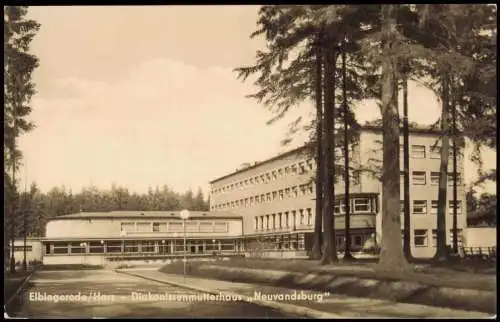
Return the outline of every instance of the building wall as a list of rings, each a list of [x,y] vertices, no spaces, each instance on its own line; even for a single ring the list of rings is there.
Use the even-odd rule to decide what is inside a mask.
[[[38,261],[42,261],[42,244],[40,239],[34,239],[28,238],[26,242],[26,258],[27,262],[34,261],[34,260]],[[14,239],[14,254],[16,263],[22,263],[24,256],[24,239]]]
[[[183,231],[180,220],[154,219],[144,218],[146,219],[60,219],[52,220],[47,223],[47,239],[60,239],[99,238],[121,238],[122,224],[130,224],[134,225],[134,223],[149,224],[146,231],[127,231],[126,237],[143,238],[151,238],[174,237],[175,235],[183,235]],[[242,233],[242,225],[240,219],[208,219],[206,220],[200,220],[196,219],[188,220],[186,224],[186,237],[206,237],[208,238],[220,236],[240,236]],[[226,229],[209,232],[199,228],[201,223],[226,223]],[[153,222],[162,224],[167,223],[172,223],[176,224],[175,229],[156,232],[153,231]],[[195,225],[197,228],[192,229],[190,225]],[[169,225],[168,227],[174,227]]]
[[[410,207],[412,252],[414,257],[432,257],[435,253],[435,236],[433,231],[437,226],[437,214],[432,211],[432,201],[438,202],[438,185],[431,182],[431,172],[439,172],[440,164],[440,159],[431,157],[430,149],[436,142],[439,136],[421,133],[412,133],[409,138],[410,152],[409,168],[410,172]],[[361,163],[374,170],[377,165],[381,167],[382,155],[381,146],[382,132],[365,131],[361,135],[360,145],[361,155]],[[459,174],[458,197],[460,205],[460,210],[457,216],[457,228],[463,230],[466,226],[466,189],[463,181],[464,173],[463,152],[460,152],[457,164],[457,170]],[[362,192],[378,192],[382,198],[382,186],[379,180],[369,173],[362,173],[360,180]],[[453,184],[448,180],[447,196],[448,201],[446,209],[446,228],[449,232],[453,226],[453,211],[449,203],[453,198]],[[413,213],[413,200],[427,200],[427,212],[420,214]],[[415,246],[415,230],[425,230],[427,235],[425,246]],[[412,153],[413,145],[425,146],[425,158],[416,158],[416,153]],[[425,172],[425,184],[418,185],[413,175],[414,170]],[[377,237],[382,238],[381,230],[382,216],[377,216]],[[400,200],[404,199],[404,183],[403,174],[401,174],[400,187]],[[403,155],[401,150],[400,157],[400,169],[404,170]],[[451,156],[448,168],[448,173],[452,173],[453,167]],[[403,215],[401,211],[401,226],[403,230]],[[447,238],[447,243],[451,244],[451,238]],[[399,143],[403,144],[402,136]]]

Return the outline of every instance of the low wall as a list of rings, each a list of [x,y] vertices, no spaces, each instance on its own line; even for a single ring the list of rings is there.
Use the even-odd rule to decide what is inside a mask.
[[[466,247],[492,247],[496,246],[497,242],[497,231],[496,227],[470,227],[466,229],[465,243]]]
[[[73,255],[69,256],[65,255],[57,256],[52,255],[50,256],[43,256],[43,265],[82,265],[103,266],[106,262],[104,256],[88,255]]]
[[[323,274],[317,273],[313,274],[271,270],[253,269],[238,267],[230,267],[206,264],[198,266],[191,274],[233,281],[266,284],[291,288],[326,291],[336,294],[359,297],[365,297],[381,299],[405,303],[410,303],[452,308],[456,309],[477,311],[496,314],[496,292],[492,290],[481,290],[435,286],[407,281],[367,278],[362,278],[354,276],[340,276],[333,273]]]

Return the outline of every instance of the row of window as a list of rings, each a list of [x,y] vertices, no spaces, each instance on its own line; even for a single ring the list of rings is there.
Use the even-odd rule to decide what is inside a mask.
[[[416,214],[428,214],[428,200],[413,200],[411,209],[411,213]],[[430,210],[430,214],[437,214],[438,210],[438,200],[432,200],[430,204],[431,205]],[[449,200],[448,207],[450,213],[453,213],[453,209],[455,208],[455,203],[453,200]],[[457,214],[461,214],[461,201],[457,200],[456,206],[457,210]],[[400,209],[402,215],[404,212],[404,201],[400,201]]]
[[[301,196],[310,195],[314,194],[315,189],[313,183],[304,184],[297,186],[292,186],[292,187],[262,194],[229,202],[227,202],[215,205],[212,206],[212,210],[219,210],[242,207],[251,207],[258,204],[269,203],[278,200],[283,200],[286,198],[296,198]]]
[[[252,239],[248,240],[246,249],[250,251],[261,251],[284,250],[305,250],[305,238],[304,234],[299,234],[295,236],[290,236],[286,235],[282,236],[265,236],[261,238],[257,241]]]
[[[414,245],[417,247],[428,247],[429,245],[428,230],[424,229],[415,229],[414,232]],[[463,236],[462,229],[457,229],[457,238],[458,244],[460,247],[463,243]],[[437,246],[437,231],[436,229],[432,229],[432,246],[435,247]],[[453,239],[453,231],[454,230],[450,229],[449,239],[449,243],[452,243]],[[403,239],[403,230],[401,233]]]
[[[89,253],[93,254],[112,253],[141,253],[164,254],[178,253],[186,251],[190,253],[198,253],[221,250],[234,250],[235,246],[235,241],[205,240],[187,241],[185,245],[183,240],[164,240],[162,241],[116,241],[96,242],[56,242],[46,245],[45,250],[45,254],[80,254]]]
[[[225,185],[221,187],[212,190],[212,194],[215,194],[229,192],[235,189],[242,189],[253,185],[266,183],[284,178],[285,176],[306,173],[315,170],[315,163],[314,159],[310,159],[293,163],[293,164],[271,170],[263,174],[257,175],[231,183]],[[430,159],[440,159],[440,146],[429,146],[429,153],[427,153],[427,146],[423,145],[411,145],[410,154],[411,158],[418,159],[426,159],[428,154]],[[453,149],[450,144],[450,157],[453,157]],[[404,147],[401,144],[401,156]]]
[[[427,172],[425,171],[412,171],[411,181],[413,185],[426,185],[427,183]],[[439,172],[430,172],[430,184],[435,186],[439,185]],[[448,176],[447,181],[449,186],[453,186],[454,185],[455,177],[452,173],[448,173]],[[457,181],[457,184],[460,185],[460,175],[458,172],[456,177]],[[404,182],[404,173],[401,173],[401,178],[400,183],[403,184]]]
[[[14,252],[24,252],[24,246],[14,246]],[[31,245],[27,245],[26,248],[26,252],[30,252],[32,251],[32,247]],[[8,248],[10,252],[10,245],[6,247]]]
[[[376,199],[364,198],[352,198],[349,203],[350,213],[369,213],[376,212],[376,204],[375,206]],[[345,204],[345,200],[337,199],[334,204],[334,214],[345,214],[346,210]]]
[[[281,179],[289,175],[303,174],[315,170],[315,163],[313,159],[296,162],[290,165],[271,170],[263,174],[258,175],[254,176],[234,182],[212,190],[212,194],[223,193],[231,191],[234,189],[242,189],[251,186],[255,184],[263,184]]]
[[[184,231],[195,233],[224,233],[228,231],[227,222],[203,221],[186,221],[185,223],[177,221],[167,221],[165,222],[133,222],[121,223],[121,228],[122,234],[131,233],[165,232],[171,233],[175,232],[180,233]]]
[[[410,157],[416,159],[423,159],[427,158],[427,156],[431,159],[440,159],[440,151],[441,147],[439,146],[430,145],[428,151],[426,146],[424,145],[411,145],[410,151]],[[454,157],[453,156],[453,146],[454,145],[450,144],[449,153],[450,158]],[[402,156],[404,152],[404,147],[401,143],[400,148],[400,155]]]
[[[313,216],[311,207],[306,209],[303,209],[288,211],[281,213],[270,214],[258,216],[254,217],[254,227],[256,231],[261,230],[265,230],[286,228],[293,227],[297,225],[302,225],[313,226]],[[299,215],[297,218],[297,214]]]

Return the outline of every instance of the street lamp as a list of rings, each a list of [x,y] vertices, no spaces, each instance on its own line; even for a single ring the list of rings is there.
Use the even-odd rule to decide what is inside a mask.
[[[83,259],[83,263],[85,266],[86,262],[86,248],[87,244],[85,242],[81,242],[83,243],[80,243],[80,247],[84,248],[83,251],[84,252]]]
[[[186,220],[188,220],[190,215],[189,211],[185,209],[180,212],[180,216],[182,220],[183,224],[184,245],[184,266],[183,264],[184,272],[184,277],[185,279],[186,271],[186,264],[187,260],[186,257],[187,253],[186,244]]]
[[[124,240],[125,242],[125,237],[127,234],[127,232],[126,231],[122,229],[120,232],[120,233],[122,244],[121,254],[123,263],[122,264],[126,263],[125,262],[125,247]]]
[[[161,255],[165,255],[165,240],[162,240],[161,242],[162,244]]]

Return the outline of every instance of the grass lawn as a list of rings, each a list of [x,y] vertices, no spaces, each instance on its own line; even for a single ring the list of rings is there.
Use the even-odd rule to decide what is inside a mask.
[[[21,272],[17,272],[13,274],[12,274],[8,272],[4,272],[4,303],[11,298],[24,281],[25,279],[29,274],[30,273]]]
[[[330,274],[337,276],[353,276],[363,278],[383,280],[401,280],[420,283],[429,285],[445,287],[454,287],[487,290],[496,290],[496,271],[488,275],[479,275],[466,272],[459,272],[447,267],[434,267],[430,266],[423,269],[423,271],[414,271],[401,274],[389,272],[376,272],[372,270],[376,264],[374,261],[344,262],[340,262],[333,265],[320,266],[318,261],[308,260],[284,260],[262,259],[236,258],[227,261],[220,261],[207,263],[199,262],[192,262],[188,263],[188,273],[194,275],[212,278],[226,279],[222,276],[214,276],[219,274],[212,271],[202,271],[197,268],[201,265],[217,265],[233,267],[239,267],[265,270],[266,269],[305,273]],[[184,269],[181,261],[164,266],[160,271],[165,273],[182,274]],[[359,266],[359,270],[355,269]],[[212,276],[205,276],[208,274]]]

